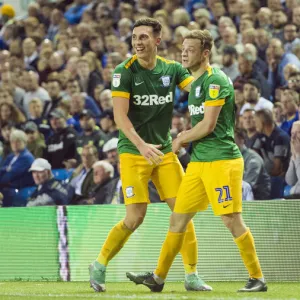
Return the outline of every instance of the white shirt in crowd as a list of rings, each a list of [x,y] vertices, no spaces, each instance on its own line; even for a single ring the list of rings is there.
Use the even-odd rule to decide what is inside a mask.
[[[255,105],[248,103],[248,102],[243,105],[240,111],[240,115],[242,115],[245,110],[248,109],[254,109],[256,111],[263,109],[270,109],[268,110],[272,111],[273,107],[274,106],[272,102],[262,97],[260,97],[258,101]]]

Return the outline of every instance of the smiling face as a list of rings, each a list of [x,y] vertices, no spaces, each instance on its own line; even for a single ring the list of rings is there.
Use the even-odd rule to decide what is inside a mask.
[[[161,39],[160,35],[155,35],[151,26],[138,26],[140,27],[136,27],[133,29],[132,38],[132,44],[134,51],[135,49],[136,54],[139,59],[143,59],[156,55],[157,46],[160,44]]]

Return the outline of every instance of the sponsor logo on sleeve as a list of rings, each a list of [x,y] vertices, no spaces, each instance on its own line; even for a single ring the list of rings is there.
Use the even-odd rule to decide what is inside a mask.
[[[210,98],[214,98],[213,99],[218,97],[219,95],[220,89],[220,85],[212,84],[210,84],[209,87],[209,94]]]
[[[113,81],[112,83],[114,87],[119,87],[120,85],[121,74],[115,73],[117,74],[113,74]]]

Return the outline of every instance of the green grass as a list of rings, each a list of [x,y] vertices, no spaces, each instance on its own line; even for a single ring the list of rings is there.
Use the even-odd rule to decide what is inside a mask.
[[[90,298],[110,300],[115,299],[121,300],[126,299],[142,300],[146,299],[150,300],[154,299],[175,300],[214,299],[222,300],[223,299],[247,299],[251,300],[266,299],[274,300],[279,299],[289,300],[294,299],[300,299],[300,283],[268,283],[269,292],[259,293],[236,293],[236,290],[243,286],[245,282],[214,282],[210,283],[215,290],[211,292],[187,292],[184,290],[183,283],[167,283],[163,292],[158,294],[152,293],[144,286],[137,286],[131,283],[107,283],[107,293],[94,293],[87,282],[0,282],[0,300],[10,300],[15,299],[26,300],[49,299],[77,299],[92,299]]]

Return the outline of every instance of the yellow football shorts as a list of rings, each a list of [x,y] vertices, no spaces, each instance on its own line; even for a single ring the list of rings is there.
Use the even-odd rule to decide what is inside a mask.
[[[242,211],[242,182],[244,167],[244,163],[242,158],[237,159],[208,162],[193,162],[189,163],[187,170],[179,189],[175,205],[174,212],[179,213],[194,213],[205,210],[210,202],[215,215],[223,215]]]
[[[144,157],[140,155],[126,153],[120,154],[120,173],[125,205],[137,203],[150,203],[148,188],[148,183],[151,178],[159,194],[161,200],[177,197],[176,196],[184,174],[182,167],[177,157],[172,151],[164,155],[163,160],[159,165],[150,165]]]

